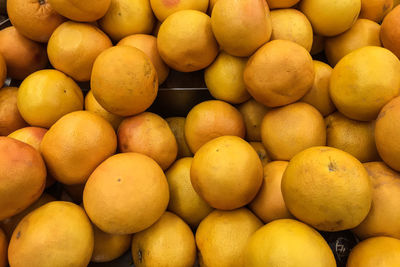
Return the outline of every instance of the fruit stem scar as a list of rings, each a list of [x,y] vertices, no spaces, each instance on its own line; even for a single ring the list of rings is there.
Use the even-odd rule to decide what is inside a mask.
[[[46,0],[39,0],[39,4],[42,5],[44,5],[46,2]]]
[[[18,232],[16,236],[17,239],[19,239],[21,235],[21,231],[18,231]]]
[[[337,167],[335,162],[330,159],[329,158],[330,162],[328,165],[328,168],[330,172],[338,170],[337,169]]]
[[[139,262],[142,262],[142,253],[140,249],[138,251]]]

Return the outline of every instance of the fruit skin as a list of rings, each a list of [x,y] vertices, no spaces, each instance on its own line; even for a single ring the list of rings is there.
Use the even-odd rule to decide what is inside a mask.
[[[254,53],[258,48],[270,40],[272,30],[271,21],[268,5],[266,4],[265,0],[219,0],[214,6],[211,16],[211,22],[212,30],[222,50],[234,56],[243,57],[247,57]]]
[[[254,199],[249,205],[250,210],[254,212],[264,223],[268,223],[274,220],[281,219],[290,218],[294,217],[290,213],[286,207],[282,194],[281,189],[281,182],[283,174],[289,162],[285,161],[274,161],[269,163],[264,166],[264,172],[263,183],[257,195]]]
[[[2,87],[7,77],[7,67],[6,62],[3,56],[0,53],[0,84]]]
[[[46,167],[40,154],[32,146],[8,137],[0,137],[0,221],[15,215],[26,208],[38,199],[44,190],[46,178]]]
[[[355,158],[349,154],[340,150],[333,148],[320,146],[309,148],[301,152],[292,158],[283,176],[281,185],[283,197],[290,213],[300,220],[322,231],[338,231],[350,229],[359,225],[367,216],[371,206],[372,196],[372,186],[367,172],[361,163]]]
[[[400,58],[400,37],[399,39],[400,33],[400,7],[398,6],[392,10],[384,19],[381,26],[381,30],[380,35],[382,43],[384,47],[390,50],[399,58]]]
[[[255,100],[269,107],[274,107],[286,105],[295,102],[301,98],[309,91],[313,84],[315,73],[312,58],[305,48],[295,43],[285,40],[274,40],[269,42],[256,51],[249,60],[244,72],[244,79],[246,87]]]
[[[99,21],[100,26],[114,41],[118,41],[127,36],[134,34],[141,34],[139,33],[150,34],[154,26],[155,19],[150,5],[149,0],[138,0],[134,1],[126,0],[111,0],[111,4],[106,13]]]
[[[111,0],[88,0],[84,1],[76,0],[47,0],[56,12],[57,12],[63,16],[75,21],[88,22],[96,21],[105,15],[110,5]]]
[[[352,27],[352,26],[358,17],[361,9],[361,0],[355,0],[335,2],[328,0],[304,0],[300,2],[300,9],[309,19],[313,27],[314,33],[324,36],[334,36],[344,32]]]
[[[280,9],[271,11],[272,31],[271,40],[275,40],[279,39],[292,41],[304,47],[307,51],[311,50],[313,42],[313,32],[311,24],[305,15],[299,11],[295,9]]]
[[[84,107],[85,105],[85,110],[92,112],[108,121],[112,126],[116,131],[124,118],[120,116],[111,113],[103,108],[98,102],[93,95],[92,91],[91,90],[86,94],[85,98],[85,102]]]
[[[375,125],[375,121],[367,122],[355,121],[347,118],[340,113],[336,112],[325,118],[327,129],[327,146],[334,147],[349,153],[362,162],[367,162],[379,160],[379,156],[376,147],[374,135]]]
[[[165,174],[169,185],[170,200],[168,206],[168,210],[179,216],[192,227],[196,228],[203,219],[213,210],[196,192],[191,184],[190,171],[193,159],[190,156],[176,161],[168,170]]]
[[[167,122],[171,130],[175,137],[178,146],[178,150],[177,159],[179,159],[185,157],[192,157],[193,155],[188,146],[185,137],[185,130],[186,118],[184,117],[172,117],[164,119],[167,121]]]
[[[242,207],[253,200],[261,186],[263,175],[263,167],[258,155],[251,145],[242,139],[236,136],[221,136],[206,143],[195,153],[190,172],[191,180],[194,190],[212,207],[223,210],[231,210]]]
[[[94,233],[94,247],[92,256],[91,261],[96,262],[108,262],[113,260],[123,255],[129,248],[131,244],[131,235],[115,235],[106,233],[102,231],[94,225],[92,225]]]
[[[244,138],[245,136],[245,125],[240,112],[231,105],[225,102],[217,100],[208,100],[200,103],[192,108],[186,117],[185,134],[186,141],[191,151],[194,153],[203,145],[209,141],[220,136],[228,135],[232,135]]]
[[[103,231],[112,234],[132,234],[146,229],[159,219],[167,208],[169,197],[168,183],[162,170],[156,162],[147,156],[137,153],[123,153],[112,156],[99,165],[91,175],[86,184],[83,195],[83,203],[86,211],[92,222]]]
[[[330,93],[332,100],[339,111],[347,117],[355,120],[366,121],[374,120],[384,105],[399,94],[400,90],[400,61],[395,55],[385,48],[371,46],[360,48],[343,57],[333,70],[330,83]]]
[[[11,133],[20,128],[27,126],[27,124],[21,116],[17,106],[17,100],[18,88],[14,87],[4,87],[0,89],[0,135],[5,136]]]
[[[320,61],[314,60],[313,62],[314,64],[315,76],[313,85],[309,91],[302,97],[301,101],[309,104],[313,106],[324,116],[328,115],[335,111],[336,108],[333,103],[330,97],[329,92],[329,86],[331,74],[333,69],[329,65],[325,63]]]
[[[312,106],[306,103],[299,102],[271,110],[264,116],[261,126],[261,132],[262,142],[273,160],[289,160],[297,154],[307,148],[314,146],[322,146],[326,144],[326,129],[322,115]]]
[[[249,142],[249,143],[257,153],[261,161],[263,166],[265,166],[269,161],[270,163],[271,159],[268,154],[264,146],[261,142]]]
[[[23,0],[7,0],[7,13],[12,24],[21,34],[34,41],[46,43],[55,29],[66,20],[66,19],[59,14],[53,9],[48,0],[27,1]]]
[[[118,140],[119,150],[124,153],[127,152],[134,152],[143,154],[148,156],[155,160],[160,165],[163,170],[165,170],[176,160],[178,148],[176,140],[167,122],[155,113],[145,112],[138,115],[124,119],[120,125],[118,131]]]
[[[244,249],[251,235],[264,224],[251,212],[246,207],[232,211],[222,211],[216,210],[209,214],[200,224],[196,232],[196,242],[199,252],[199,260],[200,266],[207,266],[212,267],[216,266],[225,267],[230,267],[243,266],[244,262]]]
[[[22,117],[31,125],[45,128],[49,128],[58,120],[63,116],[71,112],[81,110],[83,109],[83,95],[79,86],[69,77],[60,71],[49,69],[38,71],[28,76],[21,84],[18,91],[17,105]]]
[[[90,24],[69,21],[62,24],[54,31],[49,40],[47,47],[48,56],[51,64],[57,69],[68,75],[77,81],[88,81],[90,80],[93,64],[97,56],[106,49],[112,46],[111,41],[108,36],[96,27]]]
[[[143,34],[135,34],[126,37],[119,41],[117,45],[123,45],[132,46],[137,48],[145,53],[149,57],[155,68],[157,72],[158,78],[158,83],[161,84],[166,80],[169,74],[170,69],[164,62],[161,57],[158,51],[157,44],[157,38],[151,35]]]
[[[18,80],[22,80],[34,72],[42,69],[46,67],[48,63],[48,61],[45,47],[41,44],[35,42],[25,37],[18,32],[14,26],[3,28],[0,32],[0,52],[6,61],[7,69],[7,75],[10,77]]]
[[[387,14],[392,10],[393,6],[393,0],[361,0],[362,5],[361,6],[361,11],[359,16],[360,18],[364,18],[372,20],[378,23],[380,23]]]
[[[183,10],[175,13],[170,16],[162,23],[157,36],[157,46],[161,57],[167,65],[176,70],[183,72],[191,72],[203,69],[210,65],[217,56],[219,48],[211,28],[211,22],[210,17],[200,11],[192,10]]]
[[[158,80],[156,70],[148,57],[143,52],[136,48],[125,46],[116,46],[103,51],[96,59],[93,66],[91,77],[91,88],[94,96],[101,106],[111,113],[121,116],[131,116],[145,111],[153,102],[157,96],[158,88]]]
[[[374,237],[363,241],[353,248],[349,256],[347,263],[347,267],[360,267],[358,266],[367,267],[394,267],[400,265],[400,241],[397,239],[389,237],[379,236],[381,237]]]
[[[40,144],[44,136],[47,131],[48,130],[43,128],[37,127],[25,127],[17,130],[8,135],[8,137],[10,137],[20,141],[28,144],[35,148],[36,150],[40,152]]]
[[[102,118],[88,111],[78,111],[67,114],[60,119],[47,131],[42,141],[40,149],[49,172],[58,181],[66,185],[82,184],[86,182],[90,175],[99,164],[115,153],[117,145],[117,137],[111,125]]]
[[[133,261],[136,267],[156,266],[190,267],[194,265],[196,258],[196,246],[194,237],[192,232],[188,225],[180,218],[174,214],[169,212],[165,212],[158,221],[148,228],[140,232],[133,235],[132,242],[132,251]]]
[[[399,209],[397,204],[399,200],[400,184],[400,174],[394,171],[382,162],[369,162],[364,164],[373,185],[373,196],[371,209],[365,220],[357,227],[353,231],[359,238],[363,239],[376,236],[388,236],[396,238],[400,238],[400,218],[398,210]]]
[[[357,19],[354,25],[347,31],[339,35],[330,38],[326,38],[325,43],[325,53],[331,66],[334,66],[346,55],[359,48],[367,46],[381,46],[380,33],[381,28],[379,24],[370,20],[364,19]]]
[[[375,130],[375,140],[377,149],[379,154],[383,161],[396,171],[400,171],[400,160],[398,156],[400,152],[400,145],[398,137],[400,132],[400,122],[399,118],[400,108],[400,97],[396,97],[383,107],[376,121]]]
[[[7,267],[7,254],[8,242],[6,237],[2,229],[0,227],[0,267]]]
[[[242,115],[246,128],[246,140],[251,141],[261,141],[261,124],[263,119],[265,115],[269,109],[262,104],[253,99],[251,99],[246,102],[240,105],[238,109]]]
[[[35,210],[27,215],[18,225],[14,232],[9,244],[8,255],[10,266],[21,267],[19,266],[46,267],[54,266],[65,267],[70,266],[83,267],[88,265],[92,255],[93,249],[93,231],[89,220],[82,208],[70,202],[58,201],[53,201]]]
[[[288,8],[293,6],[297,4],[300,0],[267,0],[268,5],[271,9],[284,8]]]
[[[232,56],[222,51],[221,51],[216,60],[204,71],[204,78],[206,85],[212,96],[216,99],[222,100],[232,104],[239,104],[248,100],[250,96],[245,86],[243,79],[243,72],[247,62],[247,58],[241,58]]]
[[[209,4],[209,0],[149,0],[153,11],[158,20],[162,22],[169,16],[174,13],[183,10],[197,10],[205,13],[207,10]]]
[[[320,234],[312,228],[305,224],[295,220],[289,219],[283,219],[274,221],[262,227],[251,236],[245,248],[245,267],[283,266],[292,267],[308,267],[313,266],[336,267],[335,258],[329,246]],[[307,253],[304,253],[304,248],[307,248]]]

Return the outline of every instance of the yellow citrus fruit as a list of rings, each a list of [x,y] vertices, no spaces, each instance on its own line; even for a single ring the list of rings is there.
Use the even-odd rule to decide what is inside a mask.
[[[104,232],[115,234],[132,234],[143,230],[149,227],[159,219],[167,208],[169,197],[168,183],[162,170],[154,160],[147,156],[137,153],[121,153],[112,156],[99,165],[91,175],[86,184],[83,195],[83,202],[85,210],[93,223]]]
[[[244,72],[244,80],[249,93],[259,102],[269,107],[274,107],[286,105],[295,102],[304,96],[313,85],[315,75],[313,62],[311,56],[305,48],[293,42],[286,40],[273,40],[263,46],[255,52],[248,62]]]
[[[92,255],[94,242],[92,226],[87,216],[82,208],[70,202],[58,201],[53,201],[35,210],[22,219],[16,228],[10,241],[8,252],[8,258],[11,266],[20,267],[26,266],[39,267],[52,267],[56,266],[63,267],[71,266],[84,267],[88,265]]]
[[[52,8],[57,12],[63,16],[72,20],[86,22],[90,22],[95,21],[99,19],[105,15],[110,5],[111,0],[87,0],[83,1],[79,0],[47,0]]]
[[[209,4],[209,0],[149,0],[153,11],[158,20],[162,22],[169,16],[174,13],[178,11],[185,10],[197,10],[202,12],[206,12]]]
[[[62,183],[71,185],[84,183],[97,166],[106,159],[116,152],[117,138],[114,130],[108,122],[99,116],[87,111],[77,111],[64,116],[55,123],[46,133],[42,141],[40,149],[49,172],[56,180]]]
[[[262,122],[261,131],[262,142],[273,160],[289,160],[297,154],[307,148],[314,146],[321,146],[326,144],[326,129],[322,115],[312,106],[305,103],[299,102],[268,111]]]
[[[191,183],[190,171],[193,159],[190,156],[176,161],[168,170],[165,174],[168,182],[170,195],[170,200],[168,206],[168,210],[179,216],[192,227],[197,227],[200,222],[213,210],[195,191]]]
[[[372,186],[367,172],[361,163],[355,158],[349,154],[338,149],[327,147],[313,147],[303,151],[298,154],[290,161],[282,179],[282,193],[287,207],[291,213],[300,220],[322,231],[339,231],[353,228],[359,225],[367,216],[371,206],[372,196]]]
[[[313,61],[314,65],[315,75],[313,86],[311,88],[301,100],[301,101],[309,104],[313,106],[324,116],[328,115],[335,111],[335,107],[330,97],[329,92],[329,87],[330,79],[332,72],[332,68],[327,64],[320,61],[315,60]]]
[[[0,89],[0,135],[5,136],[23,127],[27,126],[27,124],[22,117],[18,109],[17,103],[18,87],[4,87]]]
[[[351,250],[347,263],[347,267],[394,267],[400,265],[400,240],[394,238],[381,236],[379,237],[374,237],[363,241],[359,243]]]
[[[300,0],[267,0],[268,5],[271,9],[284,8],[288,8],[293,6],[297,4]]]
[[[261,142],[249,142],[249,143],[257,153],[261,161],[263,166],[265,166],[268,162],[272,161],[271,160],[264,146]]]
[[[246,140],[251,141],[261,141],[261,124],[264,117],[267,112],[270,109],[253,99],[251,99],[237,107],[241,113],[246,127]]]
[[[244,266],[244,249],[251,235],[264,224],[252,213],[252,212],[245,208],[231,211],[222,211],[216,210],[209,214],[200,224],[196,232],[196,242],[199,252],[199,260],[200,266],[218,267],[235,267]]]
[[[26,122],[33,126],[49,128],[58,120],[63,116],[71,112],[81,110],[83,109],[83,95],[80,88],[72,79],[61,72],[56,70],[47,69],[38,71],[30,75],[22,82],[18,91],[17,103],[19,111]]]
[[[329,246],[320,234],[312,228],[307,225],[295,220],[289,219],[280,219],[272,222],[262,227],[251,236],[245,248],[245,267],[285,266],[286,267],[308,267],[313,266],[336,267],[335,258]],[[305,248],[307,248],[307,253],[305,253]]]
[[[106,49],[112,46],[111,41],[108,36],[96,27],[90,24],[69,21],[60,25],[51,36],[48,43],[47,48],[48,57],[53,67],[65,73],[77,81],[89,81],[91,76],[92,67],[95,60],[100,53]]]
[[[250,97],[243,80],[243,73],[247,62],[247,58],[241,58],[232,56],[222,51],[211,65],[204,71],[204,79],[207,87],[211,94],[214,98],[228,102],[232,104],[238,104],[248,100]]]
[[[10,137],[20,141],[28,144],[35,148],[36,150],[40,151],[40,145],[42,140],[44,136],[47,131],[48,130],[43,128],[37,127],[25,127],[15,131],[8,135],[8,137]]]
[[[251,145],[242,139],[236,136],[221,136],[206,143],[196,152],[193,160],[190,173],[192,185],[197,193],[211,206],[218,209],[227,210],[235,209],[243,206],[252,201],[260,188],[262,183],[263,171],[262,164],[256,152]]]
[[[332,72],[330,84],[330,93],[332,100],[339,111],[344,115],[352,119],[364,121],[374,120],[384,105],[399,94],[400,90],[400,62],[398,58],[388,50],[384,48],[372,46],[368,46],[355,50],[341,59]]]
[[[178,151],[177,158],[190,157],[194,156],[193,155],[188,146],[185,137],[185,130],[186,118],[184,117],[171,117],[165,119],[167,122],[171,130],[175,137],[178,147]]]
[[[155,266],[193,266],[196,259],[196,246],[194,236],[188,225],[180,218],[174,214],[169,212],[165,212],[158,221],[148,228],[140,232],[133,235],[132,242],[132,253],[133,261],[136,267]]]

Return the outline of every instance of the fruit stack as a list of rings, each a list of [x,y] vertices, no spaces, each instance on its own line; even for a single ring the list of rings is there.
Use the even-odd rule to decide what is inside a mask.
[[[277,267],[378,267],[400,266],[400,8],[398,0],[65,0],[7,0],[7,12],[12,26],[0,30],[0,84],[9,76],[18,87],[2,87],[0,94],[0,267],[82,267],[115,260],[128,251],[135,266],[159,267],[212,266]],[[157,97],[159,85],[167,79],[170,69],[180,72],[200,72],[213,99],[199,103],[181,117],[164,118],[148,110]],[[339,241],[331,247],[320,233],[336,233],[342,231],[356,235],[360,241],[351,251],[335,257],[331,248],[344,250]],[[81,87],[86,83],[91,90],[84,94]]]

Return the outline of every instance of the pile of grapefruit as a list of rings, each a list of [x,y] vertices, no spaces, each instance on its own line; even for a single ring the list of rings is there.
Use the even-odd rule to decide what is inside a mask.
[[[361,241],[351,250],[346,267],[385,267],[400,266],[400,10],[399,0],[32,0],[7,0],[7,12],[12,26],[0,30],[0,85],[9,77],[18,87],[1,87],[0,92],[0,267],[84,267],[93,262],[110,262],[130,250],[135,267],[189,267],[198,264],[205,267],[328,267],[341,266],[320,232],[350,231]],[[148,110],[157,97],[159,87],[168,77],[170,69],[180,72],[201,71],[208,89],[214,99],[199,103],[181,117],[164,118]],[[90,85],[89,93],[82,90],[83,81]]]

